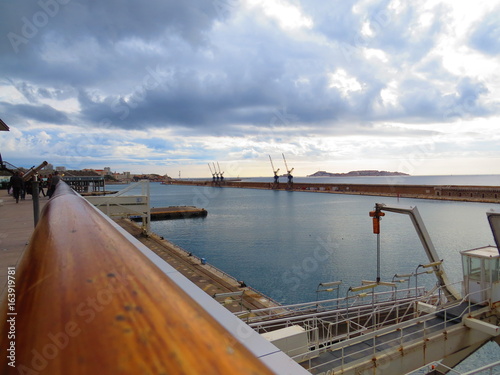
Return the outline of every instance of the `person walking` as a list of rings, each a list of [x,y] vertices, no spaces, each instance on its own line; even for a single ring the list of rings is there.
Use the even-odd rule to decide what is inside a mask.
[[[59,172],[57,170],[51,178],[50,177],[49,187],[47,191],[47,194],[50,199],[55,192],[56,186],[60,180]]]
[[[10,179],[9,184],[9,188],[12,187],[13,193],[14,198],[16,199],[16,203],[18,203],[23,185],[23,180],[18,171],[16,171],[12,177]]]
[[[38,180],[39,180],[39,193],[38,191],[39,195],[41,191],[42,194],[44,198],[46,195],[43,189],[44,187],[44,179],[42,175],[41,174]]]

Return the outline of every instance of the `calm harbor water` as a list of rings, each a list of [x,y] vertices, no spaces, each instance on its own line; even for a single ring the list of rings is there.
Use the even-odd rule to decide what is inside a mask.
[[[285,304],[316,300],[316,287],[321,282],[343,280],[339,296],[345,296],[349,286],[359,286],[362,279],[376,279],[376,236],[372,232],[371,219],[368,215],[376,203],[406,206],[417,206],[440,257],[444,259],[444,267],[452,282],[459,282],[462,277],[460,251],[495,244],[486,217],[486,212],[490,210],[500,211],[500,204],[460,202],[334,194],[170,185],[150,184],[152,206],[191,205],[206,208],[209,212],[207,218],[151,222],[153,231],[219,268],[276,300]],[[381,222],[381,279],[389,282],[396,273],[412,273],[419,264],[429,263],[408,215],[387,213]],[[477,354],[490,360],[500,357],[500,351],[495,343]],[[433,286],[436,280],[433,275],[419,276],[419,285]],[[470,178],[471,185],[487,185],[479,179]],[[500,176],[489,176],[488,182]],[[335,298],[324,294],[320,298]]]
[[[494,243],[486,218],[486,210],[500,210],[499,204],[468,203],[396,198],[315,193],[203,187],[151,184],[152,206],[191,205],[206,208],[209,213],[207,218],[152,222],[152,230],[212,264],[282,303],[296,303],[314,300],[319,282],[342,280],[341,296],[349,287],[358,285],[361,279],[374,279],[376,275],[376,236],[372,232],[371,218],[367,215],[377,203],[418,207],[440,257],[444,259],[445,268],[453,282],[461,281],[461,261],[459,251]],[[381,223],[381,277],[388,281],[397,273],[411,273],[417,266],[428,262],[409,217],[405,215],[387,213]],[[435,281],[432,275],[420,279],[430,287]]]

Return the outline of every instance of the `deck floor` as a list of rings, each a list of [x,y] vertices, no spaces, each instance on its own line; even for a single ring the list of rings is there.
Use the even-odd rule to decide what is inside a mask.
[[[9,196],[7,190],[0,190],[0,199],[3,203],[0,207],[0,276],[1,298],[4,298],[4,294],[7,278],[7,271],[8,267],[16,266],[29,241],[34,229],[33,201],[31,195],[26,195],[26,200],[20,200],[17,204],[11,195]],[[49,198],[41,196],[39,202],[41,211]]]

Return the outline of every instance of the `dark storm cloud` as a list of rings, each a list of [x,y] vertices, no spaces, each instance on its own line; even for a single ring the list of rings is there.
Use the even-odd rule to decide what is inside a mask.
[[[72,123],[71,121],[65,113],[57,110],[47,105],[16,104],[15,105],[4,102],[0,102],[1,111],[9,114],[8,116],[18,120],[16,122],[24,120],[25,119],[29,119],[48,124],[55,124],[59,125]]]
[[[56,36],[72,41],[76,41],[83,37],[91,37],[105,45],[110,45],[126,38],[137,38],[152,40],[168,32],[176,34],[194,44],[204,43],[205,39],[204,33],[211,27],[213,21],[218,15],[215,7],[212,1],[196,0],[185,0],[181,2],[173,0],[151,0],[146,3],[132,0],[109,0],[105,1],[87,0],[41,0],[39,1],[3,1],[0,6],[0,13],[9,17],[3,17],[0,30],[2,37],[2,52],[12,52],[16,34],[20,37],[36,43],[39,39]],[[21,43],[19,50],[25,44],[27,48],[30,43]]]
[[[445,20],[445,9],[434,8],[435,16],[426,27],[419,25],[419,6],[408,2],[398,13],[388,7],[389,1],[376,1],[354,10],[355,1],[323,2],[302,1],[302,9],[313,21],[313,30],[303,30],[307,37],[281,30],[275,22],[252,18],[251,13],[239,15],[238,24],[222,23],[238,5],[237,1],[189,0],[185,1],[159,0],[148,1],[42,0],[37,2],[5,1],[0,4],[0,14],[4,15],[0,24],[1,53],[0,69],[32,105],[12,105],[8,108],[18,115],[45,122],[82,124],[86,126],[137,129],[172,127],[187,133],[242,136],[259,133],[260,129],[286,127],[289,134],[299,133],[305,128],[314,133],[358,128],[350,124],[379,120],[418,121],[442,121],[451,108],[460,108],[457,117],[485,113],[480,97],[487,92],[486,84],[446,73],[440,60],[426,58],[437,42]],[[77,99],[80,106],[79,114],[65,114],[39,102],[45,99],[67,99],[69,94]],[[339,69],[356,79],[362,89],[345,92],[330,82],[330,75]],[[389,107],[380,115],[381,93],[393,79],[397,81],[399,106]],[[367,48],[384,52],[388,61],[378,61],[366,56]],[[275,113],[284,107],[295,121],[281,120]],[[489,30],[478,26],[474,35],[482,41]],[[416,66],[419,74],[401,68],[406,66]],[[372,34],[361,31],[367,22]]]

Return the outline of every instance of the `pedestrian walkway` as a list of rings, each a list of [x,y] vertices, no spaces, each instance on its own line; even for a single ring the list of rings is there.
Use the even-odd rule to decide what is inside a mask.
[[[4,201],[0,204],[0,282],[1,298],[3,298],[7,277],[7,267],[16,266],[22,254],[28,243],[34,228],[33,202],[31,195],[27,195],[25,200],[20,200],[17,204],[11,195],[9,196],[7,190],[0,190],[0,200]],[[40,211],[49,199],[40,196]]]

